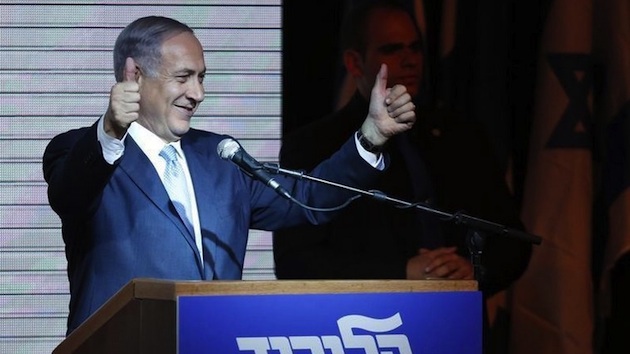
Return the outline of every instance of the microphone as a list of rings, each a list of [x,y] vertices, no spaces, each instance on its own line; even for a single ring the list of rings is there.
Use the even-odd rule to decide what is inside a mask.
[[[245,173],[251,177],[257,179],[273,189],[284,198],[288,199],[292,199],[291,195],[273,178],[267,173],[263,165],[247,153],[238,142],[230,138],[226,138],[219,143],[217,147],[217,154],[223,159],[230,160],[235,164]]]

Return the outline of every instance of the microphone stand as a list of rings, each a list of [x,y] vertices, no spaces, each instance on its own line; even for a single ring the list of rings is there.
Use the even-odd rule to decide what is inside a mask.
[[[267,163],[263,163],[263,168],[271,173],[285,175],[308,180],[356,192],[375,199],[392,203],[401,206],[410,208],[412,207],[442,218],[468,227],[467,244],[470,254],[476,280],[480,281],[484,273],[481,263],[481,257],[485,240],[485,235],[489,233],[513,238],[538,245],[542,243],[542,237],[483,219],[471,216],[461,212],[450,213],[430,206],[424,203],[419,202],[413,203],[399,199],[393,198],[378,190],[371,190],[367,191],[327,180],[311,176],[302,171],[297,171],[285,169],[276,164]]]

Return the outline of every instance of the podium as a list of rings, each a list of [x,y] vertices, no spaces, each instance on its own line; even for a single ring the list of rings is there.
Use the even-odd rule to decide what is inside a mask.
[[[260,281],[254,280],[224,281],[173,281],[150,279],[133,279],[55,348],[53,354],[82,353],[169,353],[225,353],[276,354],[304,353],[323,354],[352,353],[398,353],[402,354],[450,352],[480,354],[482,349],[482,298],[475,281],[433,280],[414,281],[408,280],[285,280]]]

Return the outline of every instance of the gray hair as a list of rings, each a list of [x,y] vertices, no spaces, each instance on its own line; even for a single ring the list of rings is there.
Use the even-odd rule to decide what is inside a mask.
[[[124,80],[124,70],[126,58],[130,57],[134,59],[142,69],[144,74],[150,77],[157,77],[160,64],[161,64],[161,45],[166,39],[183,32],[194,32],[190,27],[176,20],[170,18],[158,16],[149,16],[138,19],[127,25],[119,35],[115,43],[113,52],[114,70],[116,81],[120,82]]]

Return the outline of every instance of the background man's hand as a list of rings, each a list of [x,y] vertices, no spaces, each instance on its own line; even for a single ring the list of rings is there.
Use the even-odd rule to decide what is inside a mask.
[[[407,267],[407,279],[445,279],[470,280],[474,279],[474,272],[471,262],[457,253],[455,247],[444,247],[432,250],[421,248],[417,255],[408,260]]]

